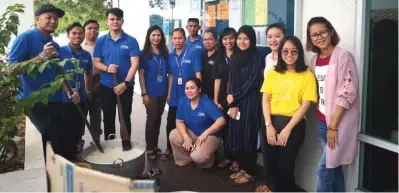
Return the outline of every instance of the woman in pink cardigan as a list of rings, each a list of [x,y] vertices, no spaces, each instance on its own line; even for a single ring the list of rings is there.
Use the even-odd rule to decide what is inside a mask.
[[[337,46],[339,42],[339,36],[330,22],[323,17],[314,17],[308,22],[307,29],[307,41],[306,46],[307,50],[318,54],[312,58],[311,67],[316,76],[318,85],[319,102],[317,113],[317,117],[319,136],[322,143],[323,153],[317,169],[317,192],[344,192],[345,188],[344,175],[342,165],[350,164],[357,154],[357,139],[358,127],[360,116],[359,83],[358,72],[353,57],[351,53]]]

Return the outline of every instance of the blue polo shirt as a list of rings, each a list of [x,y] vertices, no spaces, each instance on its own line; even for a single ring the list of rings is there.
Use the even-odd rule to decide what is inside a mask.
[[[191,108],[191,101],[185,96],[180,99],[179,104],[177,108],[176,119],[179,120],[183,120],[187,128],[193,131],[193,133],[199,136],[206,130],[213,125],[215,121],[219,118],[223,116],[221,112],[213,102],[212,100],[205,96],[201,95],[199,101],[198,106],[194,109]],[[220,132],[215,132],[217,133],[211,134],[217,137],[221,137]]]
[[[82,49],[78,52],[77,53],[73,52],[72,48],[68,43],[68,45],[61,47],[60,57],[62,60],[67,59],[76,58],[79,62],[80,68],[81,68],[86,72],[91,72],[93,68],[93,65],[90,53]],[[87,92],[86,94],[85,81],[84,74],[75,73],[73,77],[73,80],[69,80],[68,82],[72,88],[73,88],[77,89],[80,96],[80,101],[84,102],[88,99]],[[64,71],[65,75],[68,71],[68,70],[75,69],[75,65],[71,62],[67,62],[64,66]],[[72,100],[68,98],[67,94],[66,92],[62,92],[62,101],[68,103],[72,103]]]
[[[196,39],[192,42],[190,40],[190,36],[187,37],[185,43],[185,45],[191,49],[193,49],[197,50],[197,52],[201,54],[202,52],[206,51],[206,49],[203,43],[203,39],[202,36],[198,35]]]
[[[133,37],[129,35],[124,32],[123,31],[118,40],[114,41],[111,37],[110,33],[104,35],[97,39],[94,50],[93,54],[94,58],[102,58],[102,63],[109,67],[110,64],[114,64],[118,65],[117,77],[118,83],[124,82],[131,66],[131,57],[139,56],[140,50],[137,40]],[[101,76],[100,83],[105,86],[109,88],[114,88],[113,74],[104,72]],[[131,84],[131,86],[134,85],[134,77]]]
[[[164,58],[160,55],[154,54],[152,54],[151,58],[149,58],[143,54],[145,53],[141,51],[140,58],[140,64],[139,68],[145,70],[145,81],[147,93],[149,97],[155,97],[166,96],[168,92],[168,81],[167,74],[168,60]]]
[[[180,55],[176,54],[176,50],[170,53],[168,59],[168,74],[172,74],[173,76],[172,88],[171,89],[169,106],[174,107],[178,105],[178,102],[181,97],[185,96],[184,87],[185,87],[185,83],[188,78],[196,77],[196,72],[202,72],[202,66],[198,55],[196,55],[194,51],[189,49],[187,46],[183,50]],[[181,74],[182,79],[182,85],[178,85],[178,78]],[[181,71],[182,74],[178,73]]]
[[[34,28],[18,35],[14,41],[10,51],[8,60],[9,64],[17,62],[21,62],[29,60],[39,55],[43,50],[44,45],[48,43],[48,42],[52,42],[52,44],[58,53],[60,52],[60,48],[58,44],[53,41],[52,37],[48,38],[42,35],[38,28]],[[48,83],[54,80],[57,75],[56,69],[56,65],[51,65],[50,69],[46,68],[42,73],[37,75],[34,79],[24,74],[19,75],[22,81],[22,91],[18,94],[18,99],[22,99],[29,96],[28,95],[32,92],[40,89],[43,85]],[[51,96],[49,94],[49,102],[61,102],[61,93],[60,91]]]

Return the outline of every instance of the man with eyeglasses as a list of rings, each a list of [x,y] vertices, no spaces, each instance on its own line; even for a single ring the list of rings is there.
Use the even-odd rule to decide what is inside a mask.
[[[207,95],[210,99],[215,101],[214,98],[214,84],[215,80],[213,76],[213,71],[214,67],[218,61],[218,53],[216,47],[217,36],[215,32],[210,30],[208,30],[204,32],[203,37],[203,42],[204,46],[206,49],[202,54],[202,61],[203,75],[202,73],[203,81],[203,85],[202,92]]]

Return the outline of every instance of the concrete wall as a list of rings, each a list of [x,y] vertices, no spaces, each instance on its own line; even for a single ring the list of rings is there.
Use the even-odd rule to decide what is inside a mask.
[[[356,31],[355,29],[357,16],[356,14],[357,4],[359,0],[330,0],[326,1],[314,0],[303,0],[295,2],[299,8],[295,14],[296,19],[296,28],[295,33],[301,38],[303,45],[305,45],[306,39],[306,26],[311,17],[322,16],[327,18],[334,26],[341,39],[339,46],[350,51],[351,53],[355,55],[356,41]],[[316,191],[316,170],[322,151],[320,143],[317,136],[317,130],[316,121],[312,118],[315,117],[315,109],[314,107],[308,112],[311,118],[308,121],[308,125],[305,142],[302,146],[296,162],[296,171],[295,171],[297,183],[300,187],[307,191]],[[348,167],[345,167],[345,174],[347,185],[347,191],[352,191],[348,189],[350,184],[348,179],[349,173]],[[306,60],[309,64],[311,57],[315,54],[311,53],[306,53]],[[362,73],[358,68],[360,74]]]

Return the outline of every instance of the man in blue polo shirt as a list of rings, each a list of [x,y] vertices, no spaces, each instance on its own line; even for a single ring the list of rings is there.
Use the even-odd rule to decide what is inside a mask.
[[[76,22],[67,27],[67,36],[69,40],[69,44],[60,48],[60,56],[61,60],[74,58],[78,60],[79,67],[84,70],[84,74],[76,73],[73,74],[73,80],[67,80],[72,89],[79,94],[79,105],[87,113],[86,105],[88,101],[88,93],[90,93],[92,85],[92,70],[93,66],[90,53],[84,50],[81,46],[85,36],[83,27],[80,23]],[[84,121],[72,100],[67,92],[62,92],[62,105],[61,107],[63,124],[59,126],[59,133],[60,137],[58,142],[61,148],[61,155],[65,158],[71,161],[75,161],[78,151],[77,146],[82,137],[81,133],[85,128]],[[66,74],[70,70],[76,69],[75,63],[67,62],[64,66],[64,73]],[[99,137],[98,135],[93,137]]]
[[[101,103],[104,117],[104,130],[105,140],[108,140],[109,134],[115,134],[116,99],[116,95],[119,95],[121,100],[124,119],[126,124],[129,136],[131,135],[131,122],[130,118],[132,107],[134,78],[139,66],[139,59],[140,49],[137,40],[133,37],[127,34],[122,29],[123,21],[123,11],[118,8],[111,8],[106,12],[107,24],[110,30],[108,34],[98,38],[94,49],[95,67],[103,72],[100,82]],[[114,87],[113,74],[116,74],[118,85]]]
[[[60,47],[53,39],[51,35],[56,29],[58,25],[58,20],[64,15],[64,11],[50,4],[43,4],[35,11],[35,20],[37,27],[31,30],[25,32],[18,35],[13,43],[9,56],[9,63],[20,62],[28,62],[43,61],[50,59],[57,58],[60,51]],[[43,149],[45,151],[46,141],[56,141],[57,131],[54,125],[58,123],[59,107],[61,103],[61,93],[58,91],[55,95],[49,96],[47,106],[41,103],[35,104],[32,110],[32,115],[28,116],[35,126],[42,133]],[[52,65],[50,69],[46,69],[34,79],[24,74],[19,75],[22,80],[22,91],[19,95],[19,99],[26,98],[32,92],[40,89],[44,85],[54,80],[57,75],[56,66]],[[75,93],[73,100],[77,100],[77,96]],[[54,151],[59,150],[53,144]]]
[[[188,30],[189,34],[189,35],[186,40],[185,45],[189,48],[195,51],[196,54],[198,54],[198,56],[201,60],[201,56],[204,51],[206,51],[205,47],[204,46],[202,37],[198,34],[201,27],[199,24],[199,19],[195,18],[189,18],[188,21],[186,28]]]

